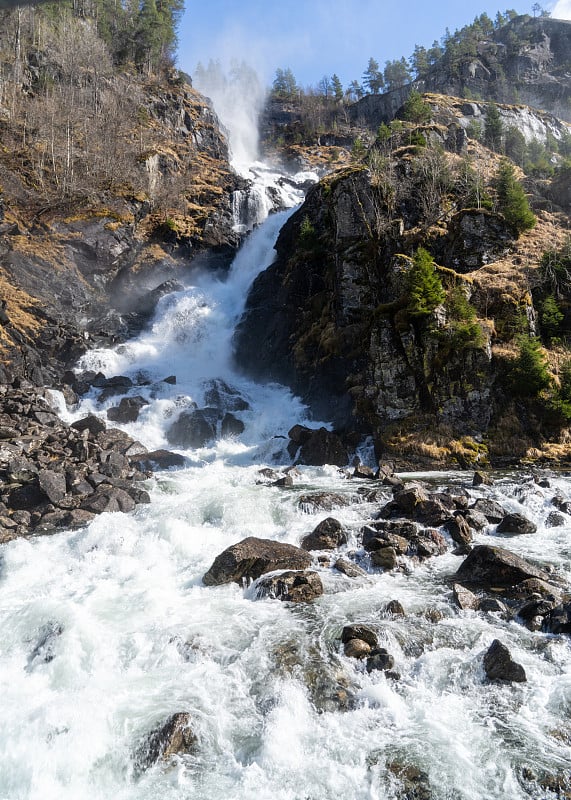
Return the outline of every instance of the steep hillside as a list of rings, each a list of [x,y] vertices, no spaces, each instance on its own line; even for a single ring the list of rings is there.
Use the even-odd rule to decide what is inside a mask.
[[[133,329],[151,309],[165,280],[176,278],[194,256],[208,252],[210,258],[226,260],[239,242],[233,227],[231,194],[242,183],[229,166],[227,143],[209,102],[192,88],[188,79],[168,66],[152,75],[128,65],[114,66],[110,50],[98,34],[95,23],[64,12],[54,20],[48,13],[33,8],[2,12],[4,25],[0,39],[0,267],[5,305],[1,340],[4,381],[21,374],[37,383],[51,382],[58,367],[98,340],[114,341]],[[18,57],[14,59],[13,40],[18,44]]]
[[[338,429],[373,433],[378,452],[417,462],[467,463],[487,457],[500,464],[505,457],[521,457],[533,447],[568,440],[567,421],[553,387],[551,393],[514,391],[514,374],[525,338],[539,332],[546,318],[542,304],[547,296],[544,251],[565,248],[570,207],[556,207],[552,191],[558,180],[528,180],[527,188],[538,218],[532,231],[533,219],[521,227],[503,204],[498,176],[505,167],[517,174],[508,162],[466,134],[457,117],[457,103],[451,98],[432,99],[425,123],[396,122],[367,154],[365,163],[356,163],[325,178],[308,196],[305,204],[284,228],[277,244],[278,260],[255,282],[237,338],[237,358],[252,375],[288,382],[311,403],[318,417],[334,418]],[[554,375],[567,358],[567,315],[562,312],[557,337],[543,331]],[[433,297],[427,302],[416,281],[425,258],[432,267]],[[568,303],[565,289],[558,303]],[[265,342],[263,353],[254,343]]]

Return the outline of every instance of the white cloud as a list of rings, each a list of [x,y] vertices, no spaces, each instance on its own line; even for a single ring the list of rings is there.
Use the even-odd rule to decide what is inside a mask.
[[[560,19],[571,20],[571,0],[558,0],[554,6],[551,11],[551,15],[553,18]]]

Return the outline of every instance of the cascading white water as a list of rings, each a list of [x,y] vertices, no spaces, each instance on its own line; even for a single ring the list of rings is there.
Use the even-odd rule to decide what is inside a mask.
[[[150,448],[165,446],[167,431],[182,410],[204,404],[210,381],[220,378],[249,405],[236,413],[245,424],[244,434],[186,451],[189,468],[159,474],[147,483],[153,502],[129,514],[103,514],[83,530],[9,543],[0,549],[0,681],[2,705],[0,732],[0,800],[251,800],[402,800],[396,773],[425,774],[432,800],[548,800],[546,792],[526,788],[525,775],[564,773],[570,769],[571,653],[569,639],[530,631],[493,613],[459,612],[452,604],[449,580],[461,559],[449,553],[403,572],[383,573],[373,568],[359,545],[358,532],[380,503],[354,502],[333,512],[350,534],[345,550],[365,567],[365,576],[351,580],[323,563],[318,566],[326,594],[311,605],[292,606],[269,599],[258,600],[251,586],[204,587],[201,578],[219,551],[250,535],[296,544],[331,512],[305,513],[298,500],[311,489],[336,491],[354,501],[363,485],[330,467],[303,468],[293,488],[284,489],[264,483],[259,468],[287,458],[282,437],[293,423],[305,420],[305,407],[282,386],[258,386],[236,372],[231,359],[231,338],[253,278],[273,257],[272,246],[288,212],[272,217],[248,238],[225,281],[198,273],[190,287],[162,299],[151,327],[125,346],[87,354],[81,366],[145,380],[130,392],[146,396],[148,404],[126,430]],[[545,528],[555,490],[571,497],[571,481],[560,476],[549,490],[530,484],[524,512],[540,525],[537,535],[509,539],[509,549],[552,565],[568,583],[571,578],[570,526]],[[135,754],[149,733],[175,712],[189,712],[198,741],[194,752],[139,771]],[[390,681],[383,672],[367,673],[363,663],[344,656],[339,637],[343,626],[354,621],[374,625],[402,677]],[[528,682],[517,686],[485,684],[481,657],[494,638],[500,638],[526,670]],[[495,496],[510,509],[522,511],[519,479],[508,476],[494,486]],[[103,416],[116,397],[99,405],[94,392],[72,416],[92,411]],[[404,618],[385,615],[382,608],[397,598],[408,612]],[[423,476],[441,485],[466,481],[464,475]],[[506,545],[492,530],[478,535],[478,541]],[[176,387],[160,381],[175,373]]]

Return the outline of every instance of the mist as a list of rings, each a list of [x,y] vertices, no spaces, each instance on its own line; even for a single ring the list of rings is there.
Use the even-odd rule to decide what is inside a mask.
[[[228,132],[232,165],[238,172],[243,171],[252,163],[258,159],[259,139],[259,115],[263,108],[267,92],[256,71],[245,62],[232,61],[228,72],[223,68],[220,62],[211,60],[206,68],[200,63],[193,74],[193,84],[202,93],[211,99],[219,119]]]

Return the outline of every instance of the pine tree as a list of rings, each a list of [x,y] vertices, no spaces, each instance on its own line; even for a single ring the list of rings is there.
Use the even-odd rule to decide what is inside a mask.
[[[515,168],[505,157],[501,162],[494,181],[497,194],[497,210],[502,214],[518,235],[525,231],[533,228],[536,223],[536,218],[530,208],[528,200],[523,188],[515,176]]]
[[[331,85],[332,91],[336,101],[339,102],[343,99],[343,88],[341,82],[339,78],[335,73],[331,78]]]
[[[518,355],[513,365],[510,375],[510,382],[512,390],[518,395],[524,397],[537,397],[539,393],[550,386],[552,381],[541,346],[540,341],[535,337],[525,336],[520,339]]]
[[[496,105],[492,102],[488,108],[485,124],[484,137],[484,141],[486,145],[496,152],[501,152],[504,132],[502,119]]]
[[[371,94],[378,94],[384,86],[384,81],[382,73],[379,68],[379,64],[372,56],[369,60],[367,68],[363,75],[363,84],[368,89]]]
[[[416,252],[413,258],[413,265],[409,277],[409,302],[407,308],[409,315],[416,317],[428,316],[436,307],[445,301],[445,293],[441,281],[436,270],[433,258],[427,250],[421,247]]]

